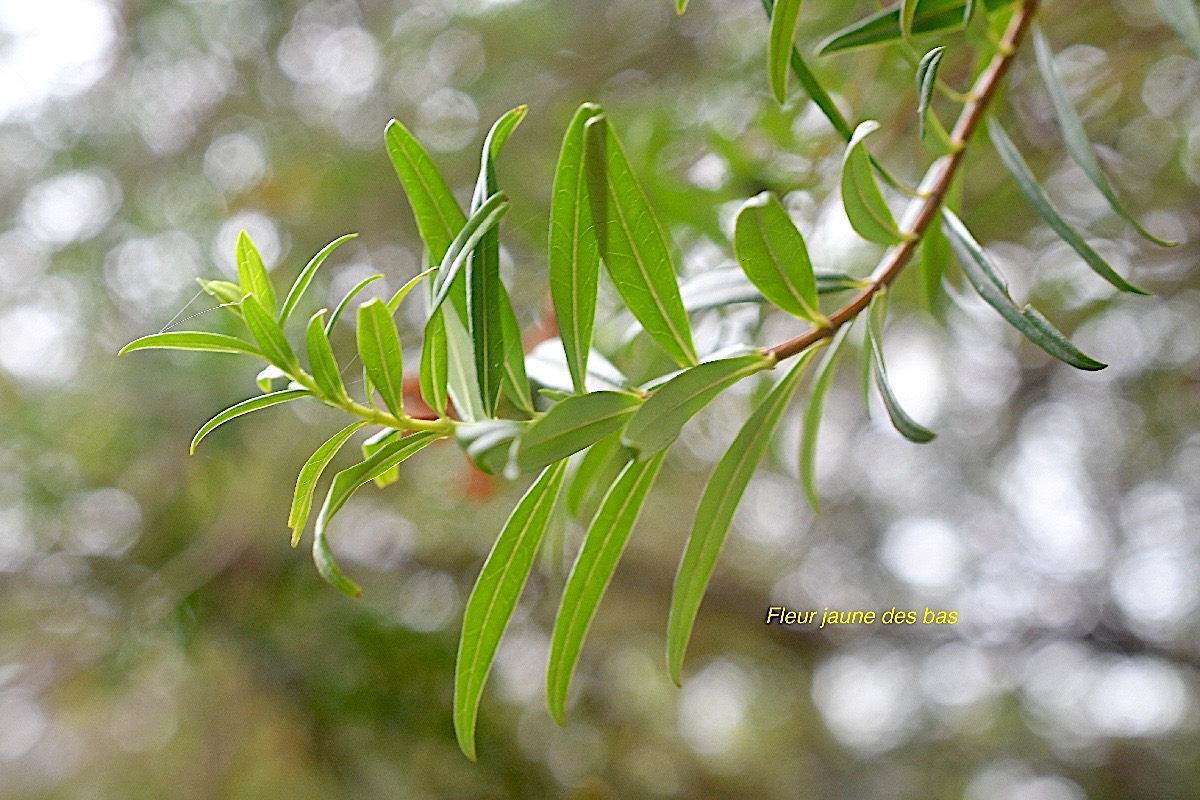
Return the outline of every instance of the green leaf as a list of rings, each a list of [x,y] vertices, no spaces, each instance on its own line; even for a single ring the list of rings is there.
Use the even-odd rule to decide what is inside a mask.
[[[375,479],[442,436],[431,432],[417,432],[389,443],[366,460],[335,475],[316,522],[313,550],[313,557],[319,573],[327,582],[351,597],[357,597],[362,590],[344,575],[334,560],[327,541],[327,529],[332,518],[361,486]]]
[[[899,23],[902,37],[906,40],[911,40],[913,35],[913,25],[916,14],[918,4],[918,0],[901,0],[899,10]]]
[[[237,284],[222,280],[207,280],[197,277],[197,282],[205,292],[219,301],[222,306],[228,307],[240,317],[240,303],[245,294]]]
[[[411,204],[420,235],[430,255],[430,263],[441,263],[452,241],[465,224],[466,218],[443,178],[428,154],[415,137],[399,121],[393,120],[386,127],[385,140],[389,156]]]
[[[405,297],[425,278],[435,273],[438,269],[430,267],[421,272],[409,280],[389,299],[386,305],[390,314],[395,314]]]
[[[129,352],[150,349],[167,349],[249,354],[261,358],[265,358],[260,350],[244,340],[223,334],[194,331],[174,331],[143,336],[125,345],[118,353],[119,357]]]
[[[509,468],[514,456],[514,444],[527,428],[528,422],[499,419],[473,423],[458,424],[455,429],[456,440],[474,464],[483,472],[492,475],[511,473]]]
[[[748,355],[706,362],[682,372],[656,389],[649,399],[636,411],[624,428],[622,439],[624,445],[636,451],[639,459],[646,459],[668,447],[675,439],[686,422],[723,391],[747,376],[774,366],[774,359],[760,351]]]
[[[447,339],[443,317],[444,311],[439,310],[430,317],[425,328],[419,375],[422,398],[439,416],[445,416],[448,403],[447,389],[448,373],[447,350]]]
[[[875,180],[869,157],[864,144],[865,138],[880,128],[879,122],[867,120],[857,127],[845,151],[841,181],[842,198],[847,216],[854,230],[865,239],[884,245],[892,245],[904,240],[906,236],[900,232]]]
[[[951,255],[950,249],[941,225],[941,211],[939,210],[921,240],[920,257],[917,265],[920,287],[921,302],[926,311],[936,316],[940,314],[942,307],[941,301],[943,297],[942,280]]]
[[[291,544],[294,548],[299,541],[311,509],[313,496],[319,479],[328,465],[352,435],[369,423],[365,421],[360,421],[351,424],[337,433],[318,448],[302,467],[298,476],[288,520],[289,529],[293,530]]]
[[[867,356],[871,361],[875,383],[878,387],[890,420],[897,431],[908,440],[920,444],[929,443],[936,437],[935,433],[915,422],[901,407],[890,386],[887,376],[882,346],[882,328],[886,305],[884,292],[879,292],[872,301],[868,313],[867,339],[869,352]]]
[[[268,313],[273,315],[276,307],[276,298],[274,290],[261,256],[246,231],[242,230],[239,235],[237,243],[236,258],[240,286],[243,292],[254,296]]]
[[[826,55],[858,48],[892,43],[903,38],[901,26],[901,7],[897,5],[877,12],[837,32],[825,40],[818,48],[818,54]],[[913,35],[932,33],[961,27],[964,19],[965,0],[918,0],[911,27]],[[1011,5],[1015,0],[986,0],[985,4],[989,13]]]
[[[191,442],[190,451],[193,455],[198,445],[208,433],[223,424],[235,418],[249,413],[303,397],[312,396],[310,391],[303,389],[288,389],[251,398],[226,409],[216,415],[203,425],[196,434]]]
[[[735,227],[735,247],[738,260],[749,279],[771,303],[796,316],[809,321],[818,327],[828,327],[829,321],[821,312],[818,304],[816,279],[804,239],[779,201],[770,192],[763,192],[745,203],[738,215]]]
[[[286,373],[295,375],[300,371],[299,363],[284,333],[274,318],[260,303],[256,296],[250,294],[242,302],[243,315],[247,326],[258,343],[265,358]]]
[[[470,338],[456,312],[452,309],[442,317],[445,330],[447,373],[447,392],[460,419],[467,422],[478,421],[486,417],[478,392]]]
[[[314,379],[323,396],[336,403],[347,403],[350,399],[344,386],[335,356],[323,326],[323,315],[327,312],[323,309],[311,317],[308,326],[306,339],[310,365]]]
[[[388,408],[398,417],[405,417],[403,383],[404,373],[401,342],[393,319],[385,303],[379,297],[359,306],[358,313],[357,340],[359,356],[371,381],[378,390]]]
[[[799,462],[801,479],[808,502],[815,513],[820,513],[819,500],[815,487],[816,449],[820,424],[822,419],[825,399],[832,384],[836,369],[843,347],[853,323],[847,323],[842,326],[835,336],[821,364],[805,410]]]
[[[1018,150],[999,123],[993,118],[989,118],[988,127],[990,138],[1003,163],[1015,180],[1024,197],[1044,221],[1101,277],[1119,290],[1144,295],[1149,293],[1130,283],[1118,274],[1082,237],[1064,218],[1038,183],[1032,172]]]
[[[919,138],[924,141],[927,127],[927,117],[931,112],[931,105],[936,89],[938,71],[945,52],[945,47],[934,47],[919,62],[916,74],[916,80],[919,98],[918,116]]]
[[[588,356],[591,346],[597,297],[599,261],[599,247],[594,230],[585,174],[585,125],[591,118],[603,112],[596,104],[586,103],[579,107],[565,133],[554,179],[549,228],[549,271],[551,296],[575,391],[580,394],[586,391],[585,380]]]
[[[507,292],[501,284],[501,318],[504,334],[504,354],[502,387],[505,395],[522,412],[531,415],[536,413],[530,393],[529,380],[526,372],[524,347],[520,327]]]
[[[626,304],[654,341],[682,366],[695,365],[697,361],[688,318],[683,307],[667,240],[643,190],[635,178],[617,137],[602,114],[593,117],[585,123],[588,192],[601,253],[614,284]]]
[[[475,247],[485,234],[495,226],[508,210],[509,206],[507,199],[502,193],[497,192],[487,199],[469,219],[449,246],[440,264],[434,286],[434,294],[431,303],[431,311],[436,311],[450,293],[456,277]]]
[[[528,577],[560,491],[566,467],[565,461],[547,468],[531,486],[514,509],[485,561],[466,605],[455,671],[454,724],[459,746],[469,759],[475,760],[475,732],[479,701],[497,650]]]
[[[1057,72],[1049,44],[1039,28],[1033,30],[1033,43],[1039,69],[1049,94],[1056,119],[1068,153],[1108,202],[1113,211],[1128,222],[1147,240],[1163,246],[1176,246],[1177,242],[1162,239],[1149,232],[1137,219],[1132,216],[1120,201],[1097,160],[1082,123]]]
[[[798,24],[802,0],[776,0],[771,15],[768,45],[768,69],[770,84],[776,100],[782,105],[786,99],[786,85],[789,61]]]
[[[325,332],[327,336],[332,335],[333,330],[338,320],[355,296],[371,283],[384,277],[381,273],[367,277],[354,286],[343,298],[338,304],[331,315],[329,321],[325,327]]]
[[[587,632],[665,456],[665,451],[646,461],[630,461],[607,493],[589,529],[567,580],[553,629],[547,673],[547,702],[551,715],[560,725],[565,724],[565,709],[570,683]]]
[[[345,242],[357,237],[357,234],[351,233],[338,238],[328,244],[314,256],[297,277],[285,299],[279,318],[280,327],[285,327],[291,315],[307,290],[318,269],[326,258],[339,246]]]
[[[593,510],[603,493],[613,482],[632,454],[621,445],[619,435],[609,435],[590,446],[583,455],[572,475],[566,490],[565,501],[567,511],[575,520],[590,516],[589,508]]]
[[[522,438],[517,450],[517,464],[522,471],[531,471],[568,457],[619,430],[642,403],[641,399],[633,395],[617,392],[601,391],[570,397],[555,404],[540,418],[533,423]]]
[[[1008,293],[1007,285],[990,259],[959,218],[948,209],[943,208],[943,227],[951,246],[967,277],[981,297],[1007,321],[1027,338],[1054,357],[1081,370],[1099,370],[1108,366],[1082,353],[1038,312],[1030,306],[1019,309]]]
[[[697,613],[722,549],[736,508],[774,436],[774,432],[795,391],[801,376],[817,350],[809,349],[783,379],[779,381],[745,423],[711,475],[698,506],[693,526],[675,578],[668,624],[667,651],[668,672],[677,685],[681,684],[682,663]]]
[[[362,443],[361,450],[364,459],[368,459],[388,444],[401,438],[401,433],[398,429],[386,428],[368,438]],[[386,471],[376,476],[373,481],[378,488],[385,488],[399,480],[399,465],[395,465]]]
[[[1181,37],[1194,54],[1196,58],[1200,60],[1200,14],[1197,10],[1194,0],[1155,0],[1155,5],[1160,17]]]
[[[676,0],[677,14],[681,16],[685,13],[689,0]]]

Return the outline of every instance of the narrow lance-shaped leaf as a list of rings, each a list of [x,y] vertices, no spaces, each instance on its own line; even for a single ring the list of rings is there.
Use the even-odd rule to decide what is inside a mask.
[[[267,271],[260,254],[247,233],[243,229],[238,236],[236,255],[237,268],[241,289],[246,293],[253,295],[268,313],[274,314],[276,303],[276,296]]]
[[[498,192],[487,199],[469,219],[449,246],[441,261],[434,285],[434,295],[431,304],[431,311],[436,311],[451,292],[455,279],[476,245],[487,232],[494,227],[508,210],[509,206],[507,199],[503,194]]]
[[[319,479],[328,465],[352,435],[369,423],[365,421],[358,421],[342,429],[319,447],[302,467],[298,476],[288,520],[289,527],[292,531],[291,545],[295,547],[299,541],[311,509],[313,496]]]
[[[442,176],[419,141],[399,121],[393,120],[386,127],[385,137],[388,153],[411,204],[421,237],[430,255],[430,262],[437,264],[441,262],[450,244],[466,222],[466,218]]]
[[[517,504],[501,532],[483,566],[467,602],[456,663],[454,709],[454,726],[460,748],[471,760],[475,760],[475,731],[478,708],[483,689],[499,645],[528,577],[560,491],[566,468],[565,461],[546,468]]]
[[[906,40],[911,40],[913,35],[913,25],[919,3],[919,0],[901,0],[899,11],[899,20],[901,35]]]
[[[448,366],[447,339],[443,317],[444,311],[439,309],[428,320],[425,328],[423,348],[421,354],[419,378],[422,398],[439,416],[445,416],[448,404],[447,386],[448,378]]]
[[[404,417],[403,382],[404,375],[401,342],[392,316],[382,300],[376,298],[359,306],[358,313],[357,338],[359,356],[372,383],[378,390],[388,408],[398,417]]]
[[[565,504],[568,513],[575,519],[582,519],[587,513],[589,507],[593,508],[607,488],[612,484],[620,470],[629,459],[632,454],[620,444],[620,436],[614,434],[601,439],[587,449],[570,478],[565,495]]]
[[[356,296],[369,285],[374,282],[383,278],[383,274],[377,274],[368,277],[362,280],[357,284],[351,288],[334,309],[328,322],[325,327],[325,332],[327,336],[331,335],[338,321],[345,310]]]
[[[918,115],[918,126],[919,138],[924,140],[927,127],[927,116],[932,112],[931,107],[937,84],[937,76],[945,51],[945,47],[934,47],[919,62],[916,74],[916,80],[919,98]]]
[[[386,304],[389,312],[394,315],[405,298],[420,282],[437,271],[437,268],[428,268],[419,273],[408,281],[390,298]]]
[[[774,366],[774,359],[761,351],[742,356],[706,362],[686,370],[660,386],[631,417],[622,434],[622,444],[637,451],[639,459],[646,459],[668,447],[675,439],[686,422],[723,391],[745,377]]]
[[[1144,295],[1148,293],[1132,284],[1119,275],[1082,237],[1064,218],[1038,183],[1029,167],[1000,124],[993,118],[988,119],[988,128],[992,143],[1004,164],[1015,180],[1024,197],[1044,221],[1101,277],[1119,290]]]
[[[802,0],[776,0],[771,15],[768,45],[768,69],[770,84],[776,100],[781,104],[786,100],[786,85],[789,61],[798,24]]]
[[[817,286],[812,264],[803,238],[778,200],[770,192],[763,192],[745,203],[738,215],[735,227],[735,248],[738,260],[749,279],[769,301],[788,312],[811,322],[818,327],[828,327],[829,321],[819,310]]]
[[[451,308],[442,316],[445,332],[446,346],[447,392],[457,414],[464,421],[477,421],[487,417],[479,397],[470,338],[456,312]]]
[[[818,47],[818,55],[825,55],[865,47],[889,44],[903,38],[901,27],[901,6],[895,5],[873,14],[833,34]],[[963,26],[965,4],[964,0],[919,0],[912,22],[911,29],[914,35],[939,32]],[[1016,0],[984,0],[988,12],[996,11],[1012,4]]]
[[[308,390],[301,389],[295,390],[289,389],[248,399],[220,412],[201,427],[192,440],[190,451],[193,455],[201,440],[210,432],[219,426],[235,418],[249,413],[303,397],[313,396]]]
[[[362,444],[361,449],[364,460],[369,458],[384,447],[401,438],[401,430],[386,428],[367,438]],[[399,465],[395,465],[385,472],[379,474],[372,480],[378,488],[385,488],[399,480]]]
[[[242,291],[239,285],[223,280],[207,280],[197,277],[197,282],[205,292],[219,301],[221,305],[229,308],[240,317],[240,303],[247,293]]]
[[[943,208],[943,227],[951,246],[967,277],[980,296],[1025,337],[1054,357],[1081,370],[1097,370],[1105,368],[1105,364],[1082,353],[1038,312],[1030,306],[1018,308],[1008,293],[1007,285],[990,259],[959,218],[948,209]]]
[[[536,413],[530,393],[529,381],[526,370],[524,349],[520,327],[507,292],[501,284],[501,319],[504,332],[504,354],[502,387],[505,395],[521,411],[532,416]]]
[[[677,14],[681,16],[685,13],[689,0],[676,0]]]
[[[1108,202],[1113,211],[1128,222],[1146,239],[1162,246],[1176,246],[1177,242],[1162,239],[1149,232],[1125,207],[1116,194],[1097,160],[1082,123],[1058,74],[1050,46],[1039,28],[1033,30],[1033,44],[1039,69],[1049,94],[1056,119],[1068,153]]]
[[[597,296],[599,261],[599,251],[594,230],[585,174],[585,126],[590,119],[603,112],[599,106],[587,102],[577,110],[564,136],[554,180],[550,218],[548,253],[551,297],[575,391],[584,393],[588,355],[591,347]]]
[[[1194,54],[1196,58],[1200,60],[1200,17],[1194,0],[1155,0],[1155,6],[1160,16],[1184,41]]]
[[[552,634],[547,672],[547,702],[551,715],[560,725],[565,724],[566,703],[571,680],[588,630],[665,456],[664,452],[646,461],[632,461],[627,464],[609,490],[588,530],[565,586]]]
[[[682,366],[695,365],[697,361],[688,318],[683,307],[667,240],[644,192],[634,176],[620,143],[603,115],[596,115],[585,124],[588,191],[601,254],[615,286],[626,304],[654,341]]]
[[[247,354],[263,358],[262,352],[253,345],[241,339],[223,334],[195,331],[174,331],[143,336],[125,345],[119,352],[119,356],[133,351],[152,349],[165,349]]]
[[[300,370],[299,363],[285,335],[272,315],[262,306],[253,294],[243,299],[242,308],[245,321],[267,360],[288,374],[297,374]]]
[[[345,242],[357,237],[357,234],[351,233],[338,238],[328,244],[314,256],[297,277],[286,297],[280,313],[279,322],[281,327],[285,327],[291,315],[307,290],[317,271],[327,257],[339,246]]]
[[[313,557],[319,573],[328,583],[349,596],[356,597],[361,593],[361,589],[343,574],[333,558],[327,539],[328,526],[334,516],[358,489],[441,437],[441,435],[430,432],[418,432],[392,442],[361,463],[337,473],[332,482],[316,521],[313,549]]]
[[[323,326],[323,316],[327,312],[323,309],[311,317],[307,329],[306,339],[310,365],[314,380],[324,396],[335,403],[344,403],[350,401],[346,391],[333,350]]]
[[[568,457],[619,430],[642,403],[641,399],[633,395],[617,392],[602,391],[581,395],[574,395],[557,403],[530,427],[522,437],[517,453],[517,462],[521,470],[536,470],[548,464]]]
[[[803,354],[789,373],[777,383],[740,430],[734,441],[718,463],[707,484],[697,509],[694,523],[675,578],[668,624],[667,643],[668,672],[677,685],[681,683],[682,663],[697,613],[720,554],[736,509],[751,478],[773,439],[775,430],[792,396],[805,369],[819,347]]]
[[[897,431],[908,440],[920,444],[931,442],[935,438],[936,434],[913,420],[903,409],[890,386],[887,375],[882,346],[882,331],[883,321],[886,311],[885,294],[881,291],[873,298],[868,314],[867,338],[869,353],[865,354],[871,363],[875,382],[878,387],[890,420]]]
[[[842,198],[847,216],[854,230],[865,239],[884,245],[896,244],[905,238],[896,225],[894,218],[883,197],[872,173],[871,164],[864,142],[867,136],[879,129],[880,125],[875,121],[867,120],[858,126],[845,151],[841,181]]]
[[[799,463],[801,480],[807,499],[814,512],[820,513],[819,499],[815,487],[816,449],[825,400],[833,380],[843,347],[853,323],[847,323],[842,326],[835,336],[821,364],[812,388],[804,416]]]

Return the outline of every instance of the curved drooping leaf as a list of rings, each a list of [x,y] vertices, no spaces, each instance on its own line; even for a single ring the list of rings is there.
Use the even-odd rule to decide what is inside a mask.
[[[660,386],[630,418],[622,433],[622,443],[637,452],[639,460],[644,460],[667,448],[677,437],[684,424],[723,391],[745,377],[774,366],[774,359],[762,351],[741,356],[705,362],[682,372]]]
[[[555,174],[550,215],[549,238],[549,272],[551,296],[575,392],[586,392],[585,379],[594,323],[599,271],[599,246],[595,236],[585,174],[585,128],[587,121],[603,111],[597,104],[585,103],[579,107],[565,133]]]
[[[688,318],[683,307],[667,240],[643,190],[634,175],[618,140],[602,113],[585,122],[585,155],[589,198],[600,251],[613,282],[625,303],[642,324],[651,338],[682,366],[695,365],[697,361]]]
[[[266,268],[260,254],[245,230],[241,230],[238,238],[236,253],[236,261],[240,287],[244,293],[254,296],[270,315],[274,315],[276,303],[276,296]]]
[[[383,278],[383,274],[376,274],[363,279],[351,288],[334,309],[328,322],[325,327],[325,332],[327,336],[331,335],[338,321],[345,310],[356,296],[367,286],[374,282]]]
[[[825,55],[870,46],[889,44],[903,38],[901,27],[901,7],[896,5],[873,14],[833,34],[818,46],[818,54]],[[913,35],[934,33],[960,27],[964,21],[965,0],[918,0],[911,26]],[[985,4],[988,12],[996,11],[1012,4],[1016,0],[986,0]]]
[[[735,247],[738,260],[750,281],[776,306],[819,327],[828,327],[829,321],[821,312],[818,304],[816,279],[804,239],[777,198],[769,192],[763,192],[746,202],[738,215],[735,227]]]
[[[920,444],[929,443],[935,438],[936,434],[913,420],[899,403],[888,381],[882,346],[882,327],[886,306],[884,293],[879,291],[874,298],[868,311],[867,343],[869,352],[866,357],[870,360],[875,383],[879,390],[890,420],[897,431],[908,440]]]
[[[832,384],[836,369],[843,347],[853,323],[843,325],[835,335],[818,370],[817,377],[812,387],[804,415],[799,464],[801,481],[810,506],[815,513],[820,513],[819,499],[815,487],[816,449],[820,424],[822,419],[825,399]]]
[[[674,583],[668,624],[667,643],[668,672],[677,685],[681,684],[682,663],[697,613],[722,549],[735,511],[758,465],[773,439],[775,430],[806,368],[819,348],[814,348],[804,353],[788,374],[778,382],[742,427],[733,442],[717,464],[704,490]]]
[[[534,470],[568,457],[619,430],[643,403],[639,397],[622,392],[601,391],[569,397],[555,404],[539,419],[532,424],[522,437],[517,452],[517,463],[522,471]]]
[[[384,302],[376,298],[361,305],[358,310],[357,339],[359,355],[365,370],[371,381],[378,390],[388,408],[398,417],[405,417],[403,384],[404,374],[401,342],[392,316]]]
[[[566,468],[565,461],[546,468],[515,507],[482,567],[466,606],[455,671],[454,726],[460,748],[469,759],[475,760],[475,731],[478,708],[483,689],[499,645],[528,577],[560,491]]]
[[[191,443],[190,451],[193,455],[198,445],[208,433],[226,422],[238,417],[249,413],[303,397],[309,397],[313,394],[305,389],[288,389],[251,398],[226,409],[216,415],[203,425],[195,435]]]
[[[1081,370],[1099,370],[1108,366],[1084,354],[1032,307],[1018,308],[1008,293],[1006,283],[990,259],[959,218],[947,208],[943,208],[943,227],[950,244],[968,279],[983,299],[1024,336],[1054,357]]]
[[[665,452],[645,461],[630,461],[610,488],[585,536],[584,542],[567,580],[553,629],[547,673],[546,697],[551,716],[561,725],[565,723],[566,703],[571,680],[588,630],[665,456]]]
[[[297,277],[287,295],[283,304],[279,318],[280,327],[285,327],[291,315],[307,290],[317,271],[327,257],[339,246],[345,242],[357,237],[356,232],[342,236],[329,243],[312,258]]]
[[[327,335],[323,326],[323,315],[327,312],[323,309],[311,317],[308,325],[306,339],[310,365],[314,380],[324,396],[334,402],[348,403],[349,398],[342,380],[337,362]]]
[[[416,138],[399,121],[393,120],[386,127],[385,137],[387,149],[395,170],[403,186],[413,210],[419,232],[429,254],[431,263],[440,264],[454,238],[466,223],[466,217],[428,154]]]
[[[327,539],[328,525],[334,516],[361,486],[375,479],[434,441],[443,438],[441,434],[430,432],[417,432],[390,442],[366,460],[335,475],[316,520],[313,550],[313,557],[319,573],[328,583],[349,596],[356,597],[361,593],[360,587],[344,575],[334,560]]]
[[[1149,293],[1132,284],[1118,274],[1083,238],[1064,218],[1038,183],[1031,170],[1001,125],[993,118],[988,119],[989,134],[994,147],[1027,201],[1047,224],[1101,277],[1119,290],[1144,295]]]
[[[138,338],[122,347],[118,354],[120,356],[133,351],[152,349],[166,349],[248,354],[261,358],[265,357],[261,351],[253,345],[241,339],[223,334],[195,331],[172,331],[163,333],[153,334]]]
[[[1151,242],[1164,246],[1176,246],[1177,242],[1162,239],[1149,232],[1123,205],[1097,160],[1082,123],[1058,74],[1050,46],[1041,30],[1035,27],[1033,31],[1033,44],[1040,73],[1047,88],[1053,110],[1068,153],[1106,200],[1114,212],[1133,226],[1138,233]]]
[[[434,292],[430,307],[431,313],[439,309],[455,284],[455,279],[475,247],[488,231],[494,227],[509,209],[508,199],[501,193],[497,192],[484,201],[466,222],[449,246],[440,264],[434,285]]]
[[[313,496],[319,479],[328,465],[353,434],[368,424],[368,421],[358,421],[342,429],[319,447],[306,462],[299,472],[289,515],[288,525],[292,532],[291,544],[294,548],[299,541],[311,509]]]
[[[866,240],[889,246],[898,243],[906,237],[900,232],[875,180],[870,159],[864,144],[866,137],[880,128],[880,124],[869,119],[858,126],[846,149],[842,166],[841,189],[843,202],[847,216],[854,230]]]
[[[440,416],[445,416],[448,404],[447,386],[448,378],[448,363],[447,340],[443,317],[444,311],[438,310],[427,320],[421,357],[419,377],[422,399]]]
[[[1196,58],[1200,60],[1200,17],[1194,0],[1155,0],[1155,6],[1160,16],[1184,41],[1194,54]]]
[[[937,84],[937,77],[940,65],[945,53],[945,47],[935,47],[925,54],[919,63],[916,73],[916,80],[919,98],[918,115],[918,126],[919,138],[924,140],[927,126],[927,116],[932,112],[931,107]]]
[[[299,363],[285,335],[274,318],[259,302],[257,296],[249,295],[242,302],[243,317],[246,323],[266,359],[286,373],[295,374],[300,371]]]
[[[786,99],[786,85],[789,61],[798,24],[802,0],[776,0],[771,13],[768,47],[768,67],[769,81],[776,100],[782,105]]]

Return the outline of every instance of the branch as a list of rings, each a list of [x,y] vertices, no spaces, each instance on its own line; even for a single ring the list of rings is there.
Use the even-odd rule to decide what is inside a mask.
[[[922,182],[923,191],[910,207],[907,216],[912,221],[905,240],[888,252],[868,285],[848,303],[829,317],[830,326],[811,329],[799,336],[770,348],[769,352],[779,361],[798,355],[822,339],[829,337],[867,308],[875,294],[892,283],[912,258],[920,241],[936,218],[948,191],[964,159],[967,143],[986,113],[1035,15],[1039,4],[1038,0],[1026,0],[1016,11],[994,57],[976,82],[972,101],[965,106],[955,125],[950,138],[951,153],[933,164]]]

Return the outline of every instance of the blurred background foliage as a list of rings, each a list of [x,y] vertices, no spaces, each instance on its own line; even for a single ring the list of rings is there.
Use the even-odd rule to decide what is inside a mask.
[[[187,457],[190,434],[215,411],[255,392],[252,367],[236,358],[171,353],[114,358],[120,344],[211,306],[193,280],[232,272],[236,233],[247,228],[276,272],[289,280],[313,252],[343,232],[360,231],[324,268],[317,303],[331,305],[363,276],[382,271],[381,295],[419,270],[419,240],[381,141],[389,117],[411,126],[465,199],[488,123],[519,102],[532,108],[499,165],[514,207],[503,226],[503,267],[523,321],[535,324],[546,306],[545,232],[554,158],[568,115],[585,99],[605,103],[691,274],[731,263],[728,230],[741,199],[772,188],[808,237],[815,265],[865,275],[880,252],[852,236],[833,192],[843,146],[803,95],[779,109],[765,86],[766,19],[755,0],[694,0],[682,19],[667,0],[126,0],[0,1],[0,737],[0,795],[7,798],[672,797],[944,798],[1045,800],[1200,797],[1200,615],[1200,64],[1154,15],[1152,0],[1046,2],[1042,21],[1103,160],[1134,210],[1181,247],[1163,251],[1134,238],[1064,154],[1029,53],[1022,53],[998,111],[1052,195],[1111,262],[1156,296],[1117,296],[1029,212],[984,140],[972,148],[963,214],[1005,269],[1018,298],[1032,298],[1109,370],[1081,375],[1030,347],[974,298],[930,312],[900,301],[886,337],[894,386],[913,415],[942,434],[925,448],[899,440],[878,407],[864,415],[855,368],[846,365],[827,405],[818,472],[826,513],[815,518],[798,491],[796,413],[748,491],[694,635],[683,689],[670,685],[663,658],[667,597],[699,488],[760,386],[730,391],[687,428],[659,481],[583,654],[568,727],[558,730],[542,706],[548,628],[581,527],[564,522],[525,594],[484,696],[478,766],[457,752],[451,727],[452,666],[464,596],[520,487],[482,481],[450,445],[405,463],[399,485],[360,493],[333,528],[334,550],[366,591],[356,603],[322,584],[305,551],[287,547],[286,509],[298,465],[342,420],[302,404],[237,421]],[[916,179],[932,157],[917,141],[912,66],[892,50],[872,50],[813,62],[853,118],[884,121],[873,148],[900,175]],[[954,628],[789,630],[761,623],[769,604],[798,608],[957,609]],[[697,321],[699,341],[781,341],[800,323],[739,306]],[[810,0],[799,32],[803,49],[877,4]],[[974,64],[954,36],[942,77],[964,87]],[[915,275],[904,276],[894,294],[915,299]],[[636,343],[622,362],[652,369]],[[215,313],[188,324],[220,327]],[[405,343],[419,348],[415,317]]]

